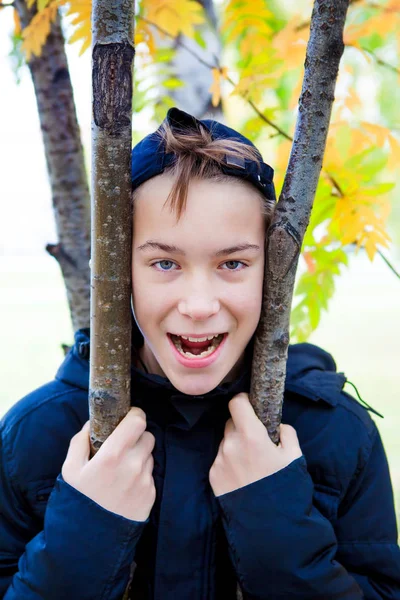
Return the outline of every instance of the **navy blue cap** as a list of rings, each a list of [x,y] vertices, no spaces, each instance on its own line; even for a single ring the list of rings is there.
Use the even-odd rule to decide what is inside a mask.
[[[259,155],[260,167],[253,161],[236,156],[227,154],[225,158],[225,163],[221,165],[221,171],[225,174],[241,178],[250,182],[258,188],[267,199],[276,200],[273,182],[273,169],[262,161],[261,154],[251,141],[233,129],[214,120],[207,119],[199,120],[178,108],[174,107],[169,109],[165,120],[156,131],[148,135],[135,146],[132,151],[132,188],[136,188],[147,180],[161,173],[175,161],[175,154],[166,152],[164,143],[160,137],[160,130],[166,121],[174,129],[180,130],[199,128],[203,125],[211,133],[212,139],[227,139],[240,141],[256,149]]]

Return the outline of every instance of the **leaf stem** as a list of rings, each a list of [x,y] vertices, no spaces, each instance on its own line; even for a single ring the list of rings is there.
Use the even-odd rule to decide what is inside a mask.
[[[381,252],[378,248],[377,252],[381,257],[387,265],[395,275],[396,277],[400,279],[400,274],[392,264],[385,256],[382,251]]]

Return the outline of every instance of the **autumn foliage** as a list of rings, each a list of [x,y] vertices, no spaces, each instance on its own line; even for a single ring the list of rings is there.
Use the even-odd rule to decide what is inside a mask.
[[[365,0],[353,0],[350,5],[344,36],[346,48],[339,75],[336,98],[323,166],[310,223],[303,244],[303,269],[297,283],[292,319],[293,337],[303,341],[316,326],[334,291],[334,281],[348,261],[350,247],[365,250],[371,260],[391,243],[387,228],[397,166],[400,160],[400,141],[395,129],[395,114],[381,91],[398,86],[400,38],[400,0],[389,0],[378,3]],[[311,0],[298,1],[295,9],[285,9],[284,3],[261,0],[228,0],[219,5],[220,35],[223,46],[221,65],[214,60],[209,63],[212,101],[215,106],[222,101],[228,120],[259,146],[267,162],[275,166],[277,192],[281,187],[289,156],[302,77],[312,4]],[[160,121],[173,102],[167,92],[185,84],[177,78],[173,68],[174,44],[177,36],[183,45],[186,37],[196,42],[199,52],[205,48],[204,29],[209,26],[201,5],[193,0],[142,0],[137,10],[135,34],[136,53],[135,66],[135,111],[139,112],[145,107],[153,107],[155,120]],[[91,0],[37,0],[37,13],[22,33],[16,17],[16,35],[21,35],[23,50],[28,61],[39,54],[59,9],[70,30],[69,43],[81,43],[81,54],[91,45],[90,16]],[[372,119],[365,116],[372,112],[370,96],[374,90],[363,91],[366,73],[377,85],[374,106],[382,109]],[[31,7],[36,0],[28,0]]]

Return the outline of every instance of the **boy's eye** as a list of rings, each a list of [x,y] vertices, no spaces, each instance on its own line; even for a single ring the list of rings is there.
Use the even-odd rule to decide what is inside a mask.
[[[241,265],[242,267],[246,267],[247,265],[240,261],[230,260],[231,261],[227,261],[224,263],[223,264],[227,266],[227,269],[223,269],[226,270],[236,271],[243,270],[236,268],[237,265]]]
[[[176,263],[170,260],[165,259],[154,262],[151,266],[156,268],[156,270],[167,272],[177,270],[172,267],[177,267]],[[223,270],[238,271],[247,266],[246,264],[240,261],[231,260],[226,262],[222,264]]]
[[[153,266],[160,265],[160,268],[157,268],[157,270],[164,271],[168,271],[175,270],[171,268],[176,264],[169,260],[161,260],[156,262],[151,265]]]

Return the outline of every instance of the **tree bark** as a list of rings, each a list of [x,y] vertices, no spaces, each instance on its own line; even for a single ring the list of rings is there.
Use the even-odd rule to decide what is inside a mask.
[[[266,426],[271,439],[277,444],[279,437],[279,427],[281,419],[289,334],[289,321],[295,276],[304,233],[308,224],[323,159],[340,59],[344,50],[343,31],[349,0],[315,0],[311,19],[310,36],[307,48],[304,78],[299,103],[299,110],[291,153],[282,191],[266,241],[266,259],[262,313],[255,337],[250,398],[256,413]]]
[[[91,333],[89,400],[91,428],[91,447],[93,455],[130,409],[131,332],[130,322],[132,217],[131,202],[131,156],[132,134],[131,127],[132,105],[132,73],[134,53],[134,4],[132,0],[94,0],[92,14],[93,45],[92,53],[93,118],[92,123],[92,188]]]
[[[64,45],[65,43],[58,15],[40,55],[32,58],[28,65],[30,70],[35,92],[51,189],[57,234],[60,241],[56,244],[47,244],[46,249],[59,263],[65,283],[73,330],[89,326],[90,302],[90,272],[89,268],[90,248],[90,206],[88,185],[84,162],[84,157],[74,102],[73,93]],[[23,29],[29,24],[36,10],[28,10],[25,0],[14,0]]]

